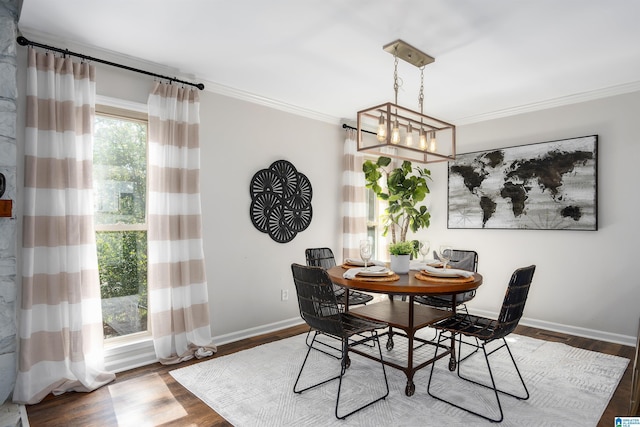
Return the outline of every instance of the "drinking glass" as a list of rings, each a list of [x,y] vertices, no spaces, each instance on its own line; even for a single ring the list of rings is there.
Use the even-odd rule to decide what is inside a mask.
[[[369,260],[372,258],[372,245],[370,240],[366,239],[367,240],[362,240],[361,239],[359,249],[360,247],[360,256],[364,263],[364,268],[366,271]]]
[[[443,269],[447,269],[447,263],[451,260],[452,254],[452,247],[449,245],[442,245],[439,247],[439,251],[438,255],[440,259],[443,263]]]
[[[422,262],[426,262],[426,257],[429,253],[430,249],[430,242],[427,240],[421,240],[419,243],[419,251],[422,256]]]

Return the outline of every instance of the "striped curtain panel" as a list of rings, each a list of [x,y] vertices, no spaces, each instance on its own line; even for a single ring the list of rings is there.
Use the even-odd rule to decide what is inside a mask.
[[[208,292],[202,237],[200,186],[199,98],[197,89],[184,88],[170,84],[156,83],[149,97],[149,167],[148,254],[150,321],[156,355],[162,364],[173,364],[196,357],[206,357],[217,350],[212,343],[209,316]]]
[[[364,174],[362,170],[362,165],[364,161],[363,157],[357,150],[356,134],[354,130],[348,128],[346,139],[344,145],[343,168],[343,194],[342,198],[343,216],[343,259],[350,258],[359,258],[359,242],[367,237],[366,217],[365,184]]]
[[[91,391],[115,379],[115,375],[104,371],[101,301],[93,218],[92,169],[93,144],[92,133],[95,104],[95,68],[85,63],[74,63],[71,59],[38,53],[30,47],[28,55],[26,111],[23,240],[23,274],[21,303],[19,315],[19,348],[18,373],[13,398],[17,402],[31,404],[39,402],[49,393],[60,394],[69,391]]]

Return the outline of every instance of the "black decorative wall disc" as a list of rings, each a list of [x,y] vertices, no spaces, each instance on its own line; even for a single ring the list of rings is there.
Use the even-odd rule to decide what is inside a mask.
[[[263,169],[255,173],[250,184],[250,193],[252,200],[250,208],[250,214],[253,225],[260,231],[269,234],[272,239],[280,243],[290,242],[300,232],[305,230],[310,224],[312,217],[312,187],[308,178],[297,170],[290,162],[283,160],[277,160],[267,169]]]

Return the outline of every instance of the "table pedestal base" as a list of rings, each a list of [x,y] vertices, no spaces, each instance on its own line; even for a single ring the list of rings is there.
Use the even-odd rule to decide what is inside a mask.
[[[397,348],[394,337],[399,336],[407,340],[406,349],[407,353],[406,364],[402,363],[397,359],[384,358],[383,362],[387,365],[403,371],[407,377],[407,383],[405,391],[406,396],[412,396],[415,391],[415,385],[413,379],[415,372],[443,357],[449,355],[455,364],[455,350],[452,343],[450,347],[439,344],[433,341],[415,337],[417,331],[450,316],[452,312],[433,308],[413,303],[413,297],[409,296],[409,302],[390,300],[350,309],[350,313],[371,320],[386,322],[389,326],[389,330],[379,335],[381,341],[387,335],[386,350],[390,352]],[[426,346],[433,346],[433,356],[426,352],[418,358],[415,357],[417,350]],[[353,348],[351,351],[374,360],[379,360],[373,353]],[[446,351],[440,352],[435,358],[435,345]]]

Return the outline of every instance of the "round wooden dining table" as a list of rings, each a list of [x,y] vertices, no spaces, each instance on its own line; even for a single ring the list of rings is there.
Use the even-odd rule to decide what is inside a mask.
[[[482,276],[476,272],[471,278],[450,278],[430,277],[418,271],[411,271],[407,274],[395,274],[384,277],[356,277],[349,279],[343,276],[348,269],[342,266],[336,266],[327,270],[328,275],[333,283],[344,288],[346,293],[352,290],[391,295],[389,299],[352,308],[346,306],[345,310],[364,318],[387,323],[390,328],[380,336],[387,336],[386,348],[390,352],[394,347],[394,335],[407,337],[407,352],[406,365],[382,358],[384,364],[403,371],[407,375],[406,396],[412,396],[416,390],[413,380],[415,372],[443,357],[450,355],[449,369],[454,370],[456,365],[455,350],[455,336],[451,337],[450,344],[443,353],[438,352],[438,358],[432,357],[423,361],[414,361],[414,345],[417,341],[419,346],[427,345],[444,346],[440,343],[415,337],[415,332],[452,315],[456,310],[455,295],[477,289],[483,282]],[[414,302],[414,297],[423,295],[451,295],[452,305],[450,310],[438,309]],[[369,353],[353,348],[351,351],[374,360],[379,360]],[[396,295],[407,296],[406,300],[398,300],[392,297]],[[398,329],[403,332],[395,332],[393,328]]]

